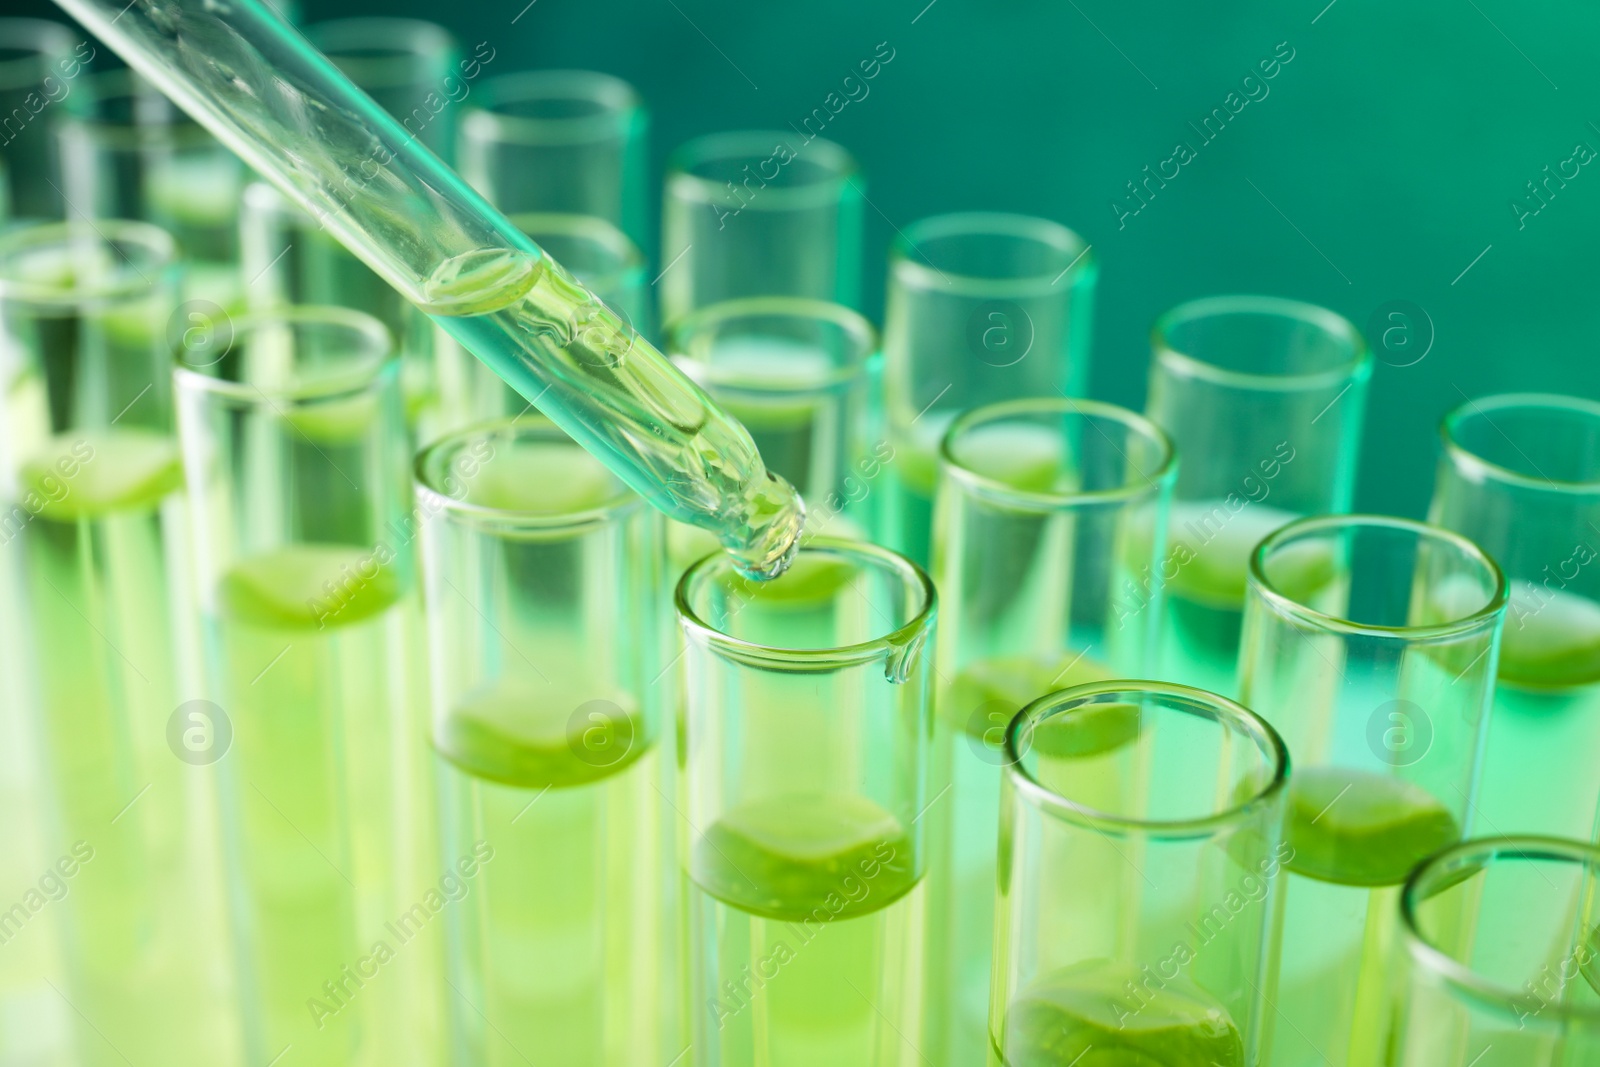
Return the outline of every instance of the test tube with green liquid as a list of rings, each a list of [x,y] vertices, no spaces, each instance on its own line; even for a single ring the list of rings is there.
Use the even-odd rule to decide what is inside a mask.
[[[1190,301],[1158,318],[1152,333],[1153,354],[1146,414],[1171,436],[1183,460],[1172,507],[1167,554],[1158,562],[1167,575],[1168,633],[1161,676],[1219,693],[1235,694],[1238,643],[1250,551],[1269,533],[1303,514],[1344,514],[1350,506],[1371,359],[1361,335],[1348,321],[1322,308],[1272,297],[1222,296]]]
[[[948,1059],[951,1064],[986,1063],[993,1067],[1067,1067],[1078,1064],[1178,1067],[1249,1067],[1268,1062],[1262,1055],[1273,1015],[1268,988],[1274,955],[1273,918],[1285,875],[1281,826],[1289,756],[1272,727],[1239,704],[1189,687],[1157,682],[1111,681],[1084,685],[1040,698],[1017,715],[1006,728],[989,1040],[985,1059]]]
[[[46,854],[54,876],[39,887],[57,897],[68,980],[59,991],[76,1032],[76,1063],[107,1066],[128,1060],[186,1065],[238,1063],[214,798],[214,763],[227,751],[217,723],[184,668],[194,656],[187,642],[186,522],[165,329],[177,299],[175,246],[169,234],[145,223],[108,221],[24,227],[0,238],[0,350],[9,377],[0,414],[17,502],[6,512],[5,537],[19,540],[25,561],[26,622],[17,637],[29,643],[37,666],[37,726],[50,793]],[[0,924],[9,951],[30,949],[13,909]]]
[[[1333,516],[1298,520],[1269,535],[1252,554],[1240,656],[1240,700],[1282,733],[1295,764],[1287,800],[1281,958],[1276,988],[1269,988],[1277,1018],[1268,1063],[1278,1067],[1380,1063],[1390,999],[1399,889],[1417,863],[1470,833],[1476,813],[1478,779],[1507,594],[1505,578],[1483,550],[1455,533],[1400,518]]]
[[[1498,686],[1483,775],[1482,828],[1486,833],[1543,833],[1581,840],[1593,839],[1600,827],[1600,664],[1600,444],[1600,405],[1579,398],[1548,395],[1501,395],[1466,402],[1447,417],[1430,520],[1479,542],[1506,571],[1511,587],[1499,663]]]
[[[1006,726],[1023,706],[1050,692],[1093,681],[1148,676],[1155,664],[1162,618],[1160,577],[1155,568],[1178,461],[1162,431],[1139,415],[1108,404],[1059,397],[1009,401],[980,407],[957,418],[945,436],[935,526],[934,575],[946,603],[939,633],[936,711],[930,794],[940,797],[924,817],[928,835],[928,1001],[943,1008],[929,1014],[924,1050],[934,1064],[978,1063],[985,1057],[998,826]]]
[[[345,1067],[349,1063],[436,1064],[444,1057],[438,971],[443,941],[431,758],[425,739],[420,608],[413,558],[418,522],[413,512],[397,358],[386,330],[372,317],[343,308],[292,308],[232,323],[229,344],[206,351],[206,365],[180,364],[175,376],[179,431],[195,528],[195,559],[210,696],[231,723],[232,749],[219,765],[248,1057],[267,1064],[290,1046],[299,1063]]]
[[[924,815],[931,719],[928,683],[936,595],[926,575],[903,557],[868,544],[823,538],[808,542],[788,574],[766,584],[743,580],[723,553],[707,556],[683,575],[674,600],[687,642],[688,701],[683,738],[682,851],[688,882],[690,1060],[701,1067],[798,1067],[824,1063],[846,1067],[881,1067],[916,1062],[921,1021],[928,1010],[923,993]]]
[[[672,743],[662,730],[663,523],[662,517],[556,427],[532,416],[471,427],[431,445],[417,459],[418,505],[422,514],[434,697],[433,744],[441,756],[443,862],[462,866],[462,896],[450,911],[449,993],[457,1064],[490,1067],[629,1067],[670,1062],[678,1053],[677,881],[672,860]]]
[[[265,6],[255,0],[218,4],[197,0],[123,6],[104,0],[60,0],[66,9],[312,216],[637,491],[670,516],[711,530],[746,573],[764,578],[782,572],[797,546],[805,510],[793,488],[767,471],[748,434],[612,311],[456,176]]]

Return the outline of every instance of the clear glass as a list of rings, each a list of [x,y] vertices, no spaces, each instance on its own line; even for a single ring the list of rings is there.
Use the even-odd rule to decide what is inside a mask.
[[[725,556],[709,555],[685,573],[677,588],[675,605],[687,639],[688,699],[680,760],[684,770],[681,850],[688,881],[692,1063],[706,1067],[886,1067],[913,1062],[923,1011],[922,832],[931,721],[928,681],[936,599],[932,584],[914,564],[886,550],[856,542],[820,538],[805,545],[787,575],[759,586],[738,576]]]
[[[571,270],[576,278],[642,334],[653,333],[653,317],[645,259],[636,245],[616,226],[596,216],[541,213],[511,215],[511,222]],[[524,396],[446,337],[439,340],[439,390],[444,411],[465,411],[466,417],[453,419],[459,425],[486,419],[524,415],[532,406]],[[714,548],[717,539],[707,531],[705,538]]]
[[[992,1067],[1039,1067],[1080,1063],[1241,1067],[1258,1064],[1271,1018],[1262,990],[1270,984],[1272,918],[1283,891],[1281,825],[1289,757],[1273,728],[1237,703],[1187,687],[1162,683],[1113,681],[1080,686],[1036,700],[1014,718],[1005,733],[989,1063]]]
[[[636,490],[671,517],[712,530],[746,573],[759,578],[782,572],[797,546],[805,509],[792,488],[767,472],[747,433],[624,322],[456,176],[265,6],[251,1],[226,5],[199,0],[127,6],[112,0],[59,0],[60,4],[327,229]]]
[[[428,21],[390,17],[358,17],[317,22],[305,27],[305,38],[414,137],[447,164],[453,162],[456,139],[457,102],[466,98],[482,68],[480,61],[463,59],[457,41],[444,27]]]
[[[60,174],[51,130],[65,112],[81,110],[90,95],[81,82],[89,61],[96,53],[95,45],[62,23],[38,19],[0,17],[0,169],[9,187],[9,197],[0,194],[0,218],[55,220],[64,216]]]
[[[1385,1067],[1589,1067],[1600,1062],[1600,873],[1600,851],[1589,845],[1545,837],[1500,837],[1467,842],[1434,857],[1411,874],[1401,898],[1402,944],[1395,961],[1403,975]]]
[[[1049,220],[1007,214],[963,213],[925,219],[907,226],[891,247],[885,325],[885,401],[896,461],[887,484],[884,536],[887,544],[925,565],[931,557],[932,505],[937,484],[939,444],[953,417],[975,406],[1024,397],[1082,396],[1087,386],[1093,295],[1098,268],[1090,248],[1077,234]]]
[[[1419,861],[1470,832],[1507,592],[1504,577],[1486,553],[1457,534],[1403,519],[1337,515],[1295,521],[1266,537],[1251,556],[1240,656],[1240,699],[1283,735],[1295,763],[1287,814],[1288,871],[1279,980],[1273,996],[1278,1021],[1269,1062],[1284,1067],[1330,1063],[1369,1064],[1380,1058],[1400,884]]]
[[[440,994],[443,892],[435,832],[432,760],[427,746],[421,625],[412,546],[420,522],[412,510],[398,365],[387,332],[376,319],[348,309],[307,307],[235,322],[229,347],[175,371],[178,426],[195,528],[194,562],[205,639],[208,695],[231,724],[231,750],[219,765],[248,1059],[265,1065],[291,1045],[298,1064],[340,1067],[353,1063],[436,1065],[444,1060]]]
[[[1263,537],[1300,515],[1342,514],[1350,508],[1371,359],[1360,333],[1347,320],[1319,307],[1271,297],[1221,295],[1181,304],[1158,319],[1152,331],[1153,355],[1146,414],[1170,434],[1184,460],[1175,495],[1170,530],[1167,648],[1162,677],[1233,695],[1249,555]]]
[[[787,131],[729,131],[698,138],[679,147],[668,160],[663,203],[660,291],[662,321],[668,324],[696,309],[735,298],[759,296],[792,296],[852,307],[859,306],[863,224],[864,181],[855,158],[843,147],[818,137],[805,142]]]
[[[237,1018],[232,1008],[210,750],[171,743],[186,738],[196,683],[182,562],[186,557],[181,467],[172,429],[172,395],[163,328],[177,301],[175,247],[168,233],[141,223],[103,221],[93,230],[81,224],[37,225],[0,238],[0,336],[7,384],[0,416],[11,492],[4,533],[21,539],[28,609],[22,630],[37,677],[37,730],[51,793],[47,840],[65,854],[47,889],[60,901],[68,984],[80,1064],[123,1065],[125,1059],[188,1065],[238,1063]],[[18,934],[14,913],[0,933]],[[213,726],[203,711],[195,721],[202,731]],[[9,814],[25,820],[32,804]]]
[[[220,310],[235,306],[245,281],[239,275],[239,208],[246,172],[238,159],[197,123],[185,116],[153,87],[125,70],[92,76],[84,91],[93,98],[93,116],[66,117],[56,126],[68,219],[142,219],[160,225],[175,237],[184,266],[183,293],[187,299],[205,301]]]
[[[538,213],[592,216],[610,222],[640,247],[648,247],[647,162],[648,115],[634,87],[612,76],[591,71],[540,70],[488,78],[477,87],[462,117],[458,151],[460,174],[488,200],[507,214]],[[546,249],[565,264],[557,249]]]
[[[875,384],[880,361],[876,331],[863,316],[843,306],[795,297],[756,297],[722,302],[699,310],[679,320],[668,336],[666,348],[683,371],[747,427],[770,468],[796,487],[814,504],[808,516],[808,536],[825,535],[851,539],[869,539],[873,532],[871,483],[893,454],[881,438],[873,442]],[[675,523],[669,530],[670,557],[677,574],[716,546],[697,529]]]
[[[1479,814],[1487,833],[1543,833],[1584,840],[1594,838],[1600,813],[1600,753],[1600,567],[1594,567],[1600,543],[1600,404],[1565,396],[1505,395],[1467,402],[1447,416],[1430,520],[1473,539],[1495,558],[1510,580],[1511,591],[1500,655],[1496,710],[1490,729]]]
[[[346,307],[369,314],[383,323],[398,346],[401,358],[401,381],[407,419],[414,441],[429,441],[443,429],[445,403],[440,395],[437,348],[455,344],[424,314],[329,235],[312,218],[265,183],[253,182],[244,190],[241,217],[241,272],[248,281],[244,301],[252,312],[265,313],[288,306],[313,304]],[[198,308],[190,316],[193,325],[184,340],[188,347],[225,345],[232,325],[227,317],[208,317]]]
[[[923,1049],[935,1063],[982,1063],[986,1055],[996,856],[1005,727],[1023,706],[1051,691],[1112,678],[1145,678],[1154,666],[1161,620],[1159,559],[1177,462],[1163,432],[1137,414],[1093,401],[1042,398],[1004,402],[974,409],[953,422],[942,445],[943,470],[936,511],[933,575],[945,598],[945,617],[939,631],[937,700],[930,791],[941,799],[928,810],[928,997],[941,1011],[930,1012]]]
[[[676,955],[679,903],[665,799],[673,796],[671,738],[661,732],[663,537],[661,516],[556,428],[539,419],[481,425],[449,436],[422,452],[417,462],[433,671],[435,748],[451,762],[441,765],[444,864],[459,871],[466,895],[449,916],[453,1030],[458,1064],[575,1067],[665,1065],[678,1052],[676,996],[682,977]]]

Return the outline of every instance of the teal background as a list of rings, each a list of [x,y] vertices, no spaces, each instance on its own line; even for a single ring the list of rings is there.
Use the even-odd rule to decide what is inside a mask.
[[[1364,329],[1379,306],[1402,299],[1423,308],[1436,336],[1425,358],[1409,367],[1380,362],[1373,377],[1357,500],[1362,509],[1421,516],[1431,488],[1440,417],[1465,399],[1501,391],[1554,391],[1600,399],[1595,347],[1600,165],[1585,166],[1520,228],[1510,204],[1582,142],[1600,149],[1595,43],[1600,40],[1600,7],[1590,4],[1521,5],[1508,0],[1246,2],[1210,5],[1073,0],[819,0],[797,5],[733,0],[535,0],[451,4],[303,1],[303,21],[353,14],[402,14],[445,23],[469,49],[485,39],[498,51],[488,74],[539,66],[587,67],[615,73],[638,86],[651,107],[653,164],[686,138],[719,129],[796,124],[885,40],[895,57],[825,131],[859,156],[868,179],[867,310],[879,314],[886,245],[896,228],[927,214],[983,207],[1050,216],[1083,233],[1102,262],[1092,381],[1095,396],[1142,406],[1151,320],[1181,299],[1225,291],[1253,291],[1301,298],[1340,311]],[[1212,143],[1202,146],[1192,128],[1283,41],[1295,55]],[[1120,228],[1111,204],[1148,163],[1153,169],[1181,139],[1197,145],[1199,155]]]

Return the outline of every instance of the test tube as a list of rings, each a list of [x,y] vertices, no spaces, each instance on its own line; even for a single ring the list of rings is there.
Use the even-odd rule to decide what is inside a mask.
[[[64,216],[60,173],[50,131],[65,111],[81,109],[88,95],[80,80],[96,51],[92,43],[75,35],[66,25],[53,21],[25,18],[0,18],[0,169],[10,197],[0,195],[0,222],[8,216],[18,219],[55,220]]]
[[[160,225],[175,237],[184,267],[183,296],[212,304],[212,316],[235,305],[242,288],[238,262],[239,205],[245,180],[244,167],[225,147],[149,85],[126,70],[92,76],[88,90],[93,96],[93,115],[64,117],[57,128],[64,195],[69,219],[137,218]]]
[[[1547,837],[1516,837],[1477,839],[1438,854],[1419,867],[1407,881],[1400,901],[1401,931],[1396,962],[1403,976],[1386,1063],[1392,1067],[1586,1067],[1600,1061],[1600,897],[1600,851],[1588,844]]]
[[[391,17],[363,17],[320,21],[304,28],[307,39],[402,126],[448,164],[453,161],[457,106],[471,91],[469,71],[481,72],[482,62],[462,60],[456,39],[443,27],[429,21]]]
[[[683,575],[674,600],[687,640],[688,696],[683,755],[690,953],[691,1059],[694,1064],[831,1063],[878,1067],[918,1062],[915,1044],[923,1016],[922,833],[931,714],[927,683],[936,598],[932,584],[915,564],[876,546],[821,537],[806,544],[785,576],[760,585],[740,578],[723,555],[707,556]]]
[[[909,225],[891,247],[885,325],[885,401],[897,462],[889,480],[884,532],[886,543],[925,565],[930,558],[933,500],[937,484],[939,443],[954,416],[972,407],[1010,399],[1084,394],[1087,383],[1092,301],[1098,267],[1089,247],[1077,234],[1049,220],[1009,214],[964,213],[928,218]]]
[[[1153,356],[1146,414],[1170,434],[1184,460],[1171,513],[1167,644],[1162,676],[1220,693],[1233,694],[1249,553],[1266,535],[1302,514],[1344,514],[1350,507],[1371,360],[1361,335],[1346,319],[1316,306],[1264,296],[1217,296],[1178,305],[1159,318],[1152,331]]]
[[[860,300],[863,182],[856,160],[846,149],[822,138],[806,140],[782,131],[733,131],[701,137],[680,146],[669,159],[664,193],[660,288],[662,322],[668,324],[695,309],[734,298],[757,296],[793,296],[856,307]]]
[[[15,496],[4,517],[4,538],[21,542],[28,609],[16,638],[29,644],[37,686],[37,732],[51,789],[45,882],[35,870],[27,880],[56,900],[65,938],[67,1016],[77,1032],[77,1062],[92,1065],[125,1064],[126,1059],[188,1065],[238,1062],[236,1018],[230,1006],[220,857],[215,845],[212,763],[224,753],[217,723],[182,669],[193,653],[184,644],[185,586],[168,562],[185,558],[184,513],[165,328],[176,299],[175,247],[169,234],[143,223],[105,220],[95,225],[40,223],[0,237],[0,343],[9,378],[1,412]],[[14,908],[0,925],[7,941],[23,933]],[[27,819],[31,804],[11,816]]]
[[[620,79],[593,71],[543,70],[488,77],[476,89],[462,116],[458,151],[461,176],[506,214],[536,213],[593,216],[611,223],[642,248],[647,246],[646,204],[648,115],[635,88]]]
[[[232,748],[220,767],[236,942],[240,956],[248,1059],[265,1065],[291,1045],[297,1063],[342,1066],[357,1062],[436,1064],[443,1061],[438,975],[448,886],[438,867],[421,669],[421,627],[411,545],[418,528],[412,508],[397,358],[382,323],[356,311],[332,307],[287,309],[233,322],[226,342],[189,350],[175,374],[178,425],[195,527],[195,558],[211,699],[231,724]]]
[[[1155,682],[1110,681],[1077,687],[1041,698],[1019,713],[1006,729],[989,1063],[1025,1067],[1077,1063],[1202,1065],[1233,1067],[1260,1064],[1271,1013],[1265,997],[1274,950],[1272,927],[1286,850],[1280,836],[1289,756],[1273,728],[1239,704],[1189,687]]]
[[[450,762],[442,771],[445,862],[462,863],[466,897],[452,914],[449,976],[458,1064],[616,1067],[669,1062],[683,1047],[675,1039],[677,895],[663,798],[671,797],[671,740],[661,734],[660,699],[663,519],[594,459],[543,419],[477,425],[436,442],[417,459],[433,667],[435,748]]]
[[[1145,678],[1154,664],[1161,618],[1159,556],[1177,462],[1166,436],[1145,418],[1112,405],[1057,397],[1009,401],[973,409],[951,424],[941,448],[943,469],[938,497],[933,574],[947,601],[937,655],[939,677],[930,790],[941,799],[927,812],[930,1003],[944,1006],[930,1015],[925,1051],[934,1063],[982,1063],[986,1055],[996,856],[1005,727],[1023,706],[1051,691],[1111,678]]]
[[[1492,833],[1541,833],[1591,840],[1600,810],[1600,765],[1590,755],[1600,750],[1600,567],[1591,566],[1600,550],[1600,404],[1569,397],[1542,395],[1502,395],[1466,402],[1443,421],[1443,444],[1430,519],[1473,539],[1494,557],[1509,577],[1511,590],[1500,655],[1495,715],[1490,726],[1480,806],[1485,831]]]
[[[1297,520],[1269,535],[1252,553],[1240,655],[1240,700],[1273,725],[1285,739],[1296,765],[1287,803],[1287,878],[1280,980],[1272,994],[1278,1022],[1269,1062],[1287,1067],[1320,1063],[1379,1063],[1390,986],[1388,948],[1392,944],[1400,885],[1419,861],[1470,833],[1507,591],[1501,571],[1480,548],[1456,534],[1409,520],[1370,516],[1330,516]]]

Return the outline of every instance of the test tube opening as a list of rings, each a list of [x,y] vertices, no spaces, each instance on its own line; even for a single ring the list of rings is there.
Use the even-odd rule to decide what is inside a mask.
[[[1204,298],[1179,305],[1159,318],[1152,331],[1152,345],[1158,360],[1173,374],[1225,380],[1236,387],[1266,389],[1309,388],[1322,381],[1339,379],[1355,373],[1370,373],[1370,357],[1364,339],[1351,323],[1331,311],[1305,303],[1273,297],[1242,295]]]
[[[1600,491],[1600,404],[1573,397],[1544,394],[1507,394],[1469,401],[1452,411],[1444,421],[1441,432],[1449,458],[1482,478],[1557,491],[1568,490],[1592,493]]]

